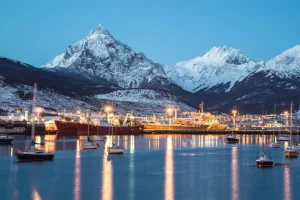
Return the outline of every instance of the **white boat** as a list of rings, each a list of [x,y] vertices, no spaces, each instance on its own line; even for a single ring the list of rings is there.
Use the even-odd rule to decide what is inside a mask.
[[[291,102],[290,113],[290,139],[289,146],[285,149],[284,153],[284,157],[293,158],[297,158],[299,153],[299,151],[297,147],[292,144],[292,138],[291,140],[292,136],[291,134],[292,132],[292,108],[293,102]]]
[[[107,147],[108,154],[123,154],[125,150],[125,149],[119,146],[114,145],[110,147]]]
[[[16,156],[18,157],[19,161],[40,161],[53,160],[54,158],[54,153],[52,152],[46,152],[42,150],[36,150],[26,151],[22,151],[18,150],[20,151],[16,152]]]
[[[279,134],[278,139],[276,140],[281,141],[289,141],[290,139],[289,135]]]
[[[89,142],[85,142],[82,146],[83,149],[98,149],[99,145],[97,143]]]
[[[267,156],[264,151],[264,143],[263,145],[263,149],[261,154],[257,157],[256,162],[256,166],[260,168],[271,167],[273,167],[273,163],[274,163],[271,157]]]
[[[22,151],[18,150],[16,153],[16,155],[20,162],[21,161],[46,161],[53,160],[54,158],[54,153],[52,152],[46,152],[43,150],[38,150],[34,148],[35,142],[34,143],[35,127],[35,121],[32,122],[31,139],[32,143],[31,144],[31,150],[29,151]],[[33,100],[32,110],[32,114],[35,115],[36,111],[36,99],[37,89],[37,85],[38,84],[34,83]]]
[[[270,143],[269,146],[273,148],[279,148],[280,147],[280,143],[274,142],[272,143]]]
[[[106,139],[106,137],[98,137],[100,138],[95,138],[94,141],[105,141]]]
[[[99,144],[96,143],[89,138],[89,129],[90,113],[90,108],[89,108],[88,112],[87,116],[88,114],[88,121],[87,119],[88,125],[88,137],[86,142],[84,144],[83,142],[82,148],[85,149],[98,149],[99,145]]]

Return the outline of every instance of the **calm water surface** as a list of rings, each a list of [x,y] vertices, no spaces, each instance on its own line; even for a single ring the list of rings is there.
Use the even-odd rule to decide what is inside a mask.
[[[266,147],[267,153],[271,155],[276,163],[284,163],[285,165],[276,166],[270,169],[256,169],[255,160],[258,153],[262,148],[262,142],[268,143],[273,140],[271,136],[240,135],[240,143],[236,145],[223,143],[225,135],[217,136],[207,135],[203,136],[195,135],[147,135],[143,136],[119,136],[109,137],[107,142],[99,142],[100,150],[80,150],[85,138],[47,136],[43,138],[37,137],[36,140],[47,140],[44,147],[36,146],[36,148],[43,148],[48,151],[55,151],[55,161],[44,162],[18,163],[14,153],[17,149],[30,149],[30,139],[25,137],[16,138],[11,146],[0,146],[0,200],[13,199],[25,200],[30,199],[38,200],[43,199],[47,200],[62,199],[88,200],[99,199],[107,200],[114,199],[128,200],[135,199],[163,199],[167,200],[180,199],[184,200],[193,199],[284,199],[299,199],[300,193],[300,159],[284,159],[283,154],[283,148],[273,149]],[[112,141],[123,146],[126,150],[124,155],[106,155],[103,147]],[[288,142],[284,142],[281,146],[286,146]],[[296,136],[292,140],[297,141]]]

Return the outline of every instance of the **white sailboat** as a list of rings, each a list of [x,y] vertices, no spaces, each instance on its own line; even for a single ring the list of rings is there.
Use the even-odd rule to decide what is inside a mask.
[[[31,140],[31,150],[27,151],[22,151],[18,150],[16,153],[16,155],[20,162],[21,161],[40,161],[53,160],[54,158],[54,153],[52,152],[46,152],[43,150],[39,150],[35,149],[34,145],[35,143],[34,137],[35,135],[35,124],[34,119],[32,123]],[[36,101],[37,89],[37,85],[38,84],[34,83],[33,102],[32,111],[33,115],[36,111]]]
[[[277,143],[275,136],[274,138],[274,142],[273,142],[268,145],[272,148],[279,148],[280,147],[280,143]],[[273,123],[273,127],[274,127],[276,114],[276,104],[274,104],[274,114]],[[273,129],[273,135],[274,133],[274,128]]]
[[[284,153],[284,157],[293,158],[299,157],[298,156],[298,149],[294,146],[292,144],[292,138],[291,133],[292,135],[292,110],[293,102],[291,102],[290,111],[290,142],[289,146],[285,149]]]
[[[123,154],[125,150],[123,147],[115,145],[114,141],[113,143],[112,141],[112,146],[108,146],[107,149],[108,154]],[[113,126],[111,126],[112,134],[111,134],[113,137]]]
[[[98,149],[99,145],[93,141],[89,138],[89,129],[90,113],[90,107],[88,111],[88,117],[87,115],[88,119],[87,118],[88,126],[88,137],[86,142],[84,144],[83,142],[82,148],[85,149]]]

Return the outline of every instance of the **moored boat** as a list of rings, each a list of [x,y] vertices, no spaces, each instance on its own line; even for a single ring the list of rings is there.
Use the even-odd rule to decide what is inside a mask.
[[[256,166],[260,168],[273,167],[274,162],[273,161],[271,157],[268,157],[263,151],[263,154],[259,156],[256,160]]]
[[[16,152],[16,155],[19,161],[46,161],[53,160],[54,158],[54,153],[50,152],[46,152],[42,150],[38,150],[24,151],[20,151],[20,150]]]
[[[289,141],[290,139],[289,135],[281,134],[279,134],[278,137],[278,139],[276,140],[281,141]]]
[[[239,141],[239,137],[238,139],[237,136],[234,134],[232,133],[230,134],[225,137],[225,141],[228,143],[236,143]]]
[[[270,143],[269,146],[273,148],[279,148],[280,147],[280,143],[274,142],[272,143]]]
[[[119,146],[116,146],[114,143],[113,146],[109,147],[107,147],[108,154],[123,154],[125,150],[125,149]]]

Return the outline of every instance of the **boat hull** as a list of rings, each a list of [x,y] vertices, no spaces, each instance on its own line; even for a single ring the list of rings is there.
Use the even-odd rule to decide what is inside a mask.
[[[273,161],[256,161],[256,166],[260,168],[266,168],[273,167],[273,163],[274,165]]]
[[[16,155],[19,161],[22,162],[29,161],[27,162],[34,161],[50,161],[54,159],[54,154],[42,154],[44,155],[38,154],[28,154],[20,152],[17,152]]]
[[[123,154],[124,153],[124,149],[120,149],[108,148],[108,154]]]
[[[284,157],[293,158],[294,158],[298,157],[298,153],[296,151],[294,152],[289,152],[285,151],[284,153]]]
[[[280,144],[275,144],[274,143],[270,144],[270,147],[273,148],[279,148],[280,146]]]
[[[87,135],[89,129],[89,134],[92,135],[106,135],[110,134],[119,135],[139,135],[143,134],[143,127],[141,126],[130,126],[126,127],[110,126],[98,126],[85,124],[68,122],[56,121],[53,122],[55,123],[57,130],[57,134],[62,136],[71,135],[75,136],[80,135]]]

